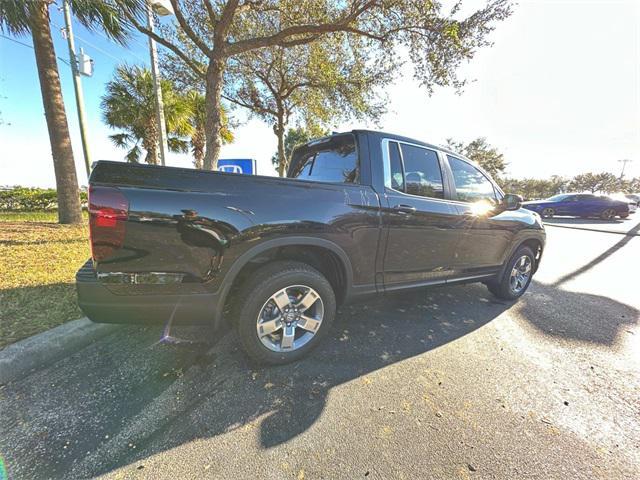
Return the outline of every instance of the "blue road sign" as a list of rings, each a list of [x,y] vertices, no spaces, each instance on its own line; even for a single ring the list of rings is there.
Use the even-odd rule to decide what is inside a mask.
[[[235,173],[253,175],[257,174],[256,163],[256,159],[218,159],[218,170],[223,172],[230,173]]]

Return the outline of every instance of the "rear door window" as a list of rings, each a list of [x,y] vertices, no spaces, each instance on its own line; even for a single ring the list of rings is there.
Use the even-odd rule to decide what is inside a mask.
[[[385,185],[395,190],[418,196],[436,198],[444,198],[443,180],[437,153],[431,150],[417,146],[394,142],[389,142],[388,176],[385,180]]]

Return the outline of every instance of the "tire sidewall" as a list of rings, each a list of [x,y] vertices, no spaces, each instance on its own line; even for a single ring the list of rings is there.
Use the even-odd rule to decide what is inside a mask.
[[[523,295],[528,289],[533,277],[533,271],[535,267],[535,256],[532,250],[526,246],[522,246],[514,253],[508,263],[503,276],[500,287],[501,293],[507,298],[515,300]],[[516,293],[511,289],[510,280],[511,273],[517,260],[521,258],[524,254],[530,257],[532,264],[532,271],[525,286],[520,292]]]
[[[255,281],[249,283],[242,293],[241,304],[237,310],[236,328],[239,339],[247,352],[254,360],[270,364],[282,364],[292,362],[304,356],[317,346],[329,331],[335,318],[336,304],[335,295],[329,282],[317,271],[304,265],[305,269],[295,271],[290,269],[268,276],[266,280],[260,275],[256,276]],[[299,349],[285,353],[272,351],[262,344],[256,329],[258,316],[264,305],[273,294],[282,289],[292,285],[303,285],[313,288],[319,295],[323,303],[324,311],[323,319],[320,327],[312,339]]]
[[[612,208],[608,208],[604,210],[603,210],[600,216],[601,219],[606,220],[610,220],[615,218],[616,214],[615,210],[611,209]],[[612,213],[612,215],[607,215],[607,213]]]

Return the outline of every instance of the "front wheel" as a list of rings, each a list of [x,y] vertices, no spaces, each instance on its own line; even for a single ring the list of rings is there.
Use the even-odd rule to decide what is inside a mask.
[[[323,275],[307,264],[291,261],[278,261],[260,268],[242,288],[238,297],[236,329],[241,346],[248,356],[258,363],[269,364],[285,364],[300,359],[312,350],[328,332],[335,317],[336,304],[335,295],[331,285]]]
[[[555,214],[555,210],[553,208],[547,207],[542,210],[541,215],[544,218],[553,218]]]
[[[527,289],[532,279],[535,262],[535,256],[532,250],[526,246],[521,246],[511,257],[501,278],[492,281],[487,283],[488,288],[492,294],[499,298],[507,300],[514,300],[520,297]]]

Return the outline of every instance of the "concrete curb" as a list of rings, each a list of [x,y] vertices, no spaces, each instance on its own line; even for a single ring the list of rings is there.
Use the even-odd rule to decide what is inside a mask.
[[[119,326],[108,324],[96,324],[85,318],[69,322],[49,330],[17,342],[6,347],[0,351],[0,384],[5,384],[23,376],[46,364],[54,362],[79,350],[96,340],[117,330]]]

